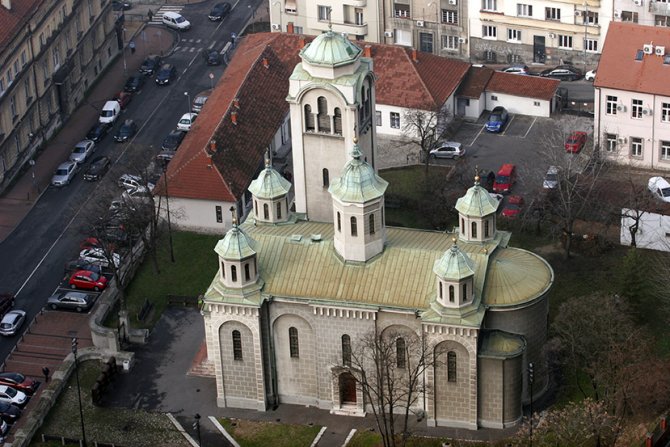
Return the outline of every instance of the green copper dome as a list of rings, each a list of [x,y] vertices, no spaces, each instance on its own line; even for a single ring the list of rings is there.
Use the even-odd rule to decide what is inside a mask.
[[[256,179],[252,181],[248,189],[256,198],[267,200],[272,200],[286,195],[290,191],[291,183],[272,168],[268,159],[266,159],[266,167],[259,175]]]
[[[445,252],[441,258],[434,263],[433,272],[442,279],[449,280],[459,280],[474,275],[474,265],[471,259],[459,249],[455,242],[450,249]]]
[[[335,67],[348,64],[356,60],[362,50],[346,38],[340,34],[329,31],[318,36],[309,44],[301,50],[300,55],[302,59],[312,65]]]
[[[474,217],[483,217],[495,213],[498,207],[499,201],[495,198],[491,196],[487,190],[480,186],[479,181],[479,177],[476,177],[474,186],[468,189],[468,190],[464,196],[458,199],[455,207],[458,212],[464,215]]]
[[[352,159],[345,165],[342,176],[333,180],[328,190],[332,196],[343,202],[358,203],[364,203],[382,197],[388,185],[388,183],[376,174],[372,166],[360,159],[362,155],[356,143],[352,152]]]
[[[214,249],[215,252],[222,258],[228,260],[242,260],[257,254],[252,247],[254,241],[249,237],[242,230],[238,228],[237,223],[233,221],[233,227],[226,233],[225,237],[218,242]]]

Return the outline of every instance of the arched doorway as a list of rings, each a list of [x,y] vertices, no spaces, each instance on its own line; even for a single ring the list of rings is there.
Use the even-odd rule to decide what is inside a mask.
[[[339,376],[340,405],[351,404],[356,404],[357,400],[356,393],[356,380],[351,373],[345,372]]]

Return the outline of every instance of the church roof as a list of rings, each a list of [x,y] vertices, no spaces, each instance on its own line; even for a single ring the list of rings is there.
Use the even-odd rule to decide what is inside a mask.
[[[256,197],[260,199],[272,200],[286,195],[290,191],[291,183],[270,166],[269,159],[266,159],[266,166],[256,179],[252,181],[248,189]]]
[[[465,195],[457,200],[455,208],[461,214],[472,217],[483,217],[495,213],[499,204],[498,200],[491,196],[486,189],[480,186],[479,181],[479,177],[476,177],[474,186],[468,189]]]
[[[374,170],[371,165],[360,159],[362,155],[356,143],[352,152],[352,158],[345,166],[341,177],[337,178],[332,181],[328,190],[332,196],[338,199],[342,202],[357,203],[364,203],[382,197],[388,185],[388,182],[379,177]]]
[[[300,55],[302,59],[312,65],[335,67],[348,64],[356,60],[362,50],[348,39],[343,36],[339,33],[328,31],[317,36],[314,40],[301,50]]]
[[[463,252],[462,252],[454,241],[453,245],[443,255],[440,259],[436,261],[433,268],[433,272],[440,277],[446,280],[458,280],[474,275],[474,267],[472,262],[468,256]]]
[[[230,230],[226,234],[223,239],[219,240],[219,241],[213,250],[222,258],[228,260],[241,260],[253,256],[257,252],[252,248],[253,243],[246,233],[239,228],[235,223]]]

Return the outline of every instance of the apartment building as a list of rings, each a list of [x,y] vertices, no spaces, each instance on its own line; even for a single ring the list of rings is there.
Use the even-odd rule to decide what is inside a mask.
[[[631,22],[649,26],[670,26],[670,2],[666,0],[652,1],[654,0],[614,0],[614,8],[613,21]]]
[[[109,0],[0,0],[0,101],[0,193],[11,182],[44,142],[50,138],[82,100],[88,88],[117,54],[122,40],[122,25],[113,11]]]

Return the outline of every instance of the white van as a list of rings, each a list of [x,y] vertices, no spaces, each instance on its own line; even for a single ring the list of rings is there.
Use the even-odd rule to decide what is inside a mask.
[[[162,22],[167,26],[174,29],[181,30],[186,30],[190,29],[191,25],[189,21],[185,19],[182,15],[174,12],[168,11],[163,14],[162,18]]]
[[[111,124],[115,122],[121,112],[121,108],[119,102],[115,100],[106,102],[102,110],[99,118],[99,122],[105,124]]]

